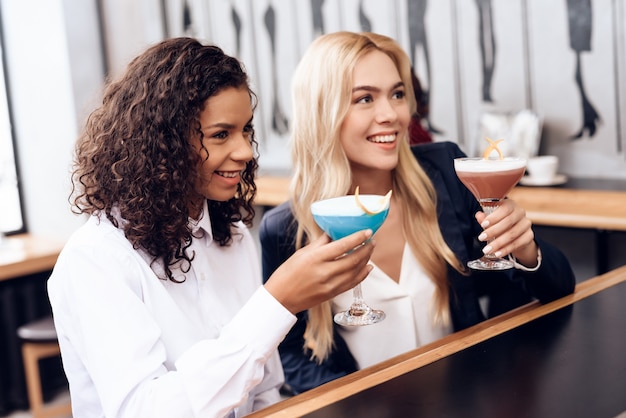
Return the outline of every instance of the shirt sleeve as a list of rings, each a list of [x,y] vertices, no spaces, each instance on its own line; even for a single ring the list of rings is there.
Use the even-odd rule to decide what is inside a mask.
[[[196,344],[177,361],[176,365],[186,392],[189,396],[193,409],[197,416],[219,416],[223,413],[228,412],[228,405],[238,405],[241,399],[247,399],[247,394],[264,378],[264,365],[276,351],[278,345],[293,323],[293,316],[284,309],[262,286],[224,329],[217,340],[204,340]],[[215,405],[226,404],[226,409],[216,410]],[[216,386],[215,381],[223,383]]]
[[[48,285],[50,298],[71,390],[92,386],[94,392],[85,396],[78,408],[88,412],[90,396],[93,404],[100,404],[106,417],[195,417],[224,416],[255,399],[248,399],[249,394],[270,397],[282,380],[282,368],[266,367],[269,358],[276,355],[276,348],[296,319],[260,285],[232,319],[222,329],[218,337],[190,342],[181,340],[174,361],[175,367],[167,362],[172,355],[163,343],[163,332],[154,316],[168,314],[168,304],[155,304],[161,310],[150,309],[151,298],[157,298],[160,286],[143,286],[148,281],[158,280],[139,260],[132,249],[122,249],[112,246],[96,248],[84,242],[78,242],[62,253]]]

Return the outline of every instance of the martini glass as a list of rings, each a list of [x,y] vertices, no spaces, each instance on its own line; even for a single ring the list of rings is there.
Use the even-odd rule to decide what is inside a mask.
[[[455,158],[454,163],[455,170],[459,179],[471,192],[481,205],[483,212],[487,215],[491,214],[500,206],[501,202],[522,177],[526,166],[526,158],[509,157],[501,159],[486,159],[478,158]],[[468,267],[479,270],[502,270],[514,267],[512,261],[490,254],[485,254],[482,258],[468,262]]]
[[[387,216],[389,208],[389,197],[379,195],[360,195],[359,200],[368,212],[358,205],[356,198],[352,195],[348,195],[314,202],[311,206],[312,214],[318,226],[334,240],[340,239],[360,230],[371,229],[374,234],[383,223]],[[336,323],[341,325],[356,326],[374,324],[386,318],[383,311],[370,308],[363,300],[361,285],[357,284],[353,289],[353,304],[346,310],[338,313],[333,317]]]

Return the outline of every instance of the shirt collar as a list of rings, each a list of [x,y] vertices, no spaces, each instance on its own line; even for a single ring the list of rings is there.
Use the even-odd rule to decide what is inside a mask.
[[[204,200],[203,208],[201,213],[199,219],[195,219],[189,218],[189,224],[191,228],[192,236],[196,239],[202,239],[208,247],[213,241],[212,234],[212,230],[210,218],[208,210],[208,205],[207,200]]]

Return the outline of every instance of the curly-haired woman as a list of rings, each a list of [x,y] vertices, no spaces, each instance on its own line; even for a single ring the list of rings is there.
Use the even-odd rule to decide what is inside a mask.
[[[242,64],[215,46],[205,46],[190,38],[176,38],[158,43],[132,61],[121,79],[107,86],[101,106],[91,114],[76,147],[72,202],[75,212],[89,215],[87,222],[72,235],[59,258],[48,285],[65,370],[69,381],[74,416],[82,417],[134,417],[241,416],[278,400],[283,374],[276,348],[296,320],[295,314],[351,288],[368,274],[373,244],[360,245],[371,237],[371,231],[362,231],[335,243],[325,236],[289,259],[263,287],[255,243],[247,229],[253,218],[254,176],[257,165],[253,124],[254,97]]]

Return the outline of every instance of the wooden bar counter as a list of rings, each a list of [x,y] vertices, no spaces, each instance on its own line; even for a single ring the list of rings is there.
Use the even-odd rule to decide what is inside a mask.
[[[255,179],[255,183],[257,187],[257,193],[254,204],[265,207],[272,207],[277,206],[288,200],[288,193],[290,178],[286,176],[260,176]]]
[[[0,281],[36,273],[44,272],[52,269],[62,248],[64,243],[58,240],[26,234],[19,234],[14,236],[4,237],[2,242],[0,242]]]
[[[440,417],[444,416],[459,417],[515,418],[568,416],[615,417],[626,410],[626,363],[623,355],[626,349],[626,305],[622,302],[626,296],[626,265],[610,272],[579,283],[573,294],[544,305],[534,302],[374,366],[356,372],[256,412],[252,417]]]
[[[626,190],[598,190],[551,187],[532,187],[518,186],[508,195],[525,209],[529,218],[535,224],[539,225],[621,231],[626,231]],[[256,205],[269,207],[276,206],[286,201],[288,197],[289,178],[281,176],[263,176],[256,179],[257,189]]]
[[[529,187],[517,186],[508,196],[526,210],[528,218],[535,224],[539,225],[620,231],[626,231],[626,191],[594,190],[547,187]]]

